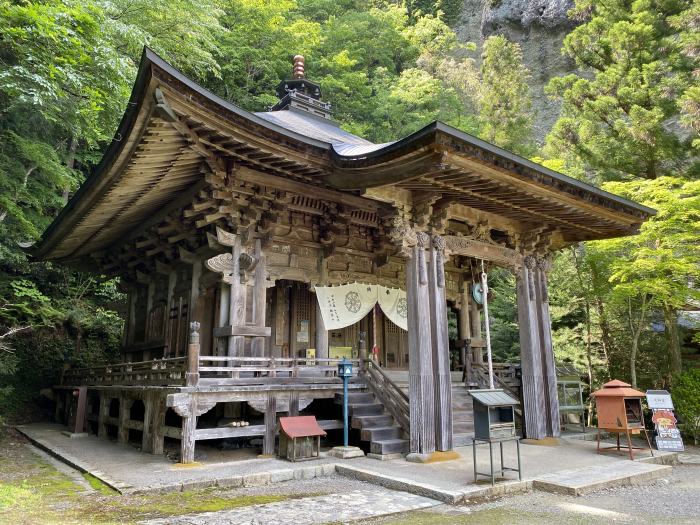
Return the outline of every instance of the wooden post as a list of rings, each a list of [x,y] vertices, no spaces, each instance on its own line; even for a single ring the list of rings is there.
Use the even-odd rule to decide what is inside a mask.
[[[77,403],[74,428],[73,433],[80,434],[86,432],[86,420],[87,398],[87,386],[81,386],[74,392],[77,392]]]
[[[134,400],[127,398],[125,394],[121,394],[119,400],[119,413],[118,436],[118,443],[127,443],[129,439],[129,432],[130,410]]]
[[[175,348],[172,347],[173,343],[173,323],[171,320],[171,314],[174,307],[174,291],[177,280],[177,273],[175,270],[171,270],[168,275],[168,284],[166,304],[166,313],[165,344],[163,357],[167,358],[175,352]]]
[[[431,243],[428,273],[430,318],[433,366],[433,379],[435,387],[435,446],[438,451],[448,451],[453,449],[451,384],[448,327],[444,266],[444,258],[445,240],[439,236],[434,236]]]
[[[316,329],[315,337],[316,357],[324,359],[329,357],[329,341],[328,332],[326,329],[321,312],[320,306],[317,297],[315,301],[316,305],[316,321],[315,325]]]
[[[367,349],[367,332],[361,330],[358,335],[359,336],[358,347],[358,356],[360,360],[360,369],[362,370],[365,368],[368,356]]]
[[[471,339],[470,301],[470,282],[464,281],[462,285],[458,323],[458,327],[459,337],[462,342],[460,348],[460,359],[463,369],[463,379],[467,385],[471,385],[473,381],[473,366],[472,351],[469,347],[466,342]]]
[[[477,302],[470,298],[469,302],[470,308],[471,334],[473,339],[483,340],[482,332],[481,315]],[[484,363],[483,356],[483,347],[479,346],[472,347],[473,357],[473,362],[480,365]]]
[[[432,362],[429,292],[425,250],[428,246],[429,238],[427,234],[420,232],[417,235],[417,245],[410,248],[410,256],[406,262],[408,312],[409,380],[410,428],[410,453],[425,455],[435,452],[434,392]]]
[[[241,245],[240,236],[236,235],[232,245],[232,269],[230,285],[230,294],[229,317],[231,326],[241,326],[245,324],[246,301],[246,294],[245,285],[241,282],[240,267]],[[242,336],[230,336],[228,343],[228,355],[232,357],[244,357],[245,338]]]
[[[273,456],[275,452],[275,439],[277,427],[276,404],[276,397],[272,394],[268,394],[266,406],[266,410],[264,415],[265,429],[265,433],[263,443],[262,455],[267,456]]]
[[[197,386],[199,379],[200,337],[199,333],[200,323],[196,321],[192,321],[190,324],[190,338],[188,348],[188,368],[185,374],[185,382],[188,387]]]
[[[229,324],[230,292],[230,286],[222,280],[220,284],[219,293],[218,327],[224,327]],[[216,345],[218,357],[226,355],[227,344],[226,343],[226,338],[221,337],[217,339]]]
[[[199,317],[199,313],[197,307],[200,291],[200,285],[199,283],[202,271],[202,261],[199,259],[195,259],[192,263],[191,282],[190,295],[188,309],[188,314],[190,323]]]
[[[519,271],[517,279],[518,320],[520,337],[522,380],[524,433],[527,438],[541,439],[547,436],[547,416],[545,408],[544,387],[542,373],[542,354],[540,348],[540,335],[536,303],[536,296],[534,274],[536,263],[534,257],[526,256],[522,267]]]
[[[541,346],[545,401],[547,417],[547,427],[548,435],[555,437],[560,436],[560,422],[555,362],[551,334],[551,323],[548,300],[547,279],[547,273],[549,269],[549,261],[545,258],[538,258],[535,272],[535,282],[539,332]]]
[[[150,422],[151,436],[150,453],[158,455],[163,454],[164,446],[164,437],[165,415],[167,410],[166,401],[166,395],[158,391],[152,391],[152,405]]]
[[[181,454],[180,463],[185,464],[194,462],[195,452],[195,437],[197,422],[197,403],[195,395],[191,395],[188,410],[182,414]]]
[[[154,391],[147,390],[143,394],[142,399],[144,407],[142,438],[141,451],[147,453],[151,453],[153,445],[152,437],[153,427]]]
[[[288,411],[289,416],[299,416],[299,393],[296,391],[291,391],[289,395],[289,413]]]
[[[129,288],[128,296],[129,300],[128,317],[126,332],[127,333],[126,340],[126,345],[127,347],[133,344],[135,335],[136,306],[138,297],[138,286],[133,286]]]
[[[266,282],[267,278],[266,259],[264,252],[262,251],[260,238],[255,240],[255,260],[254,279],[252,299],[252,315],[253,313],[252,324],[255,326],[262,327],[266,326],[267,287]],[[251,353],[253,357],[264,357],[267,337],[253,337],[251,344]]]
[[[99,402],[98,425],[98,438],[108,438],[107,421],[109,415],[109,411],[111,399],[105,390],[101,390],[99,394]]]

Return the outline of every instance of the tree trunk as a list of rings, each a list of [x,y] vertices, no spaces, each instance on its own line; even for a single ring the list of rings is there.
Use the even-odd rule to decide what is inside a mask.
[[[637,389],[636,359],[638,351],[639,340],[644,326],[646,314],[646,295],[642,300],[642,304],[640,310],[638,324],[635,327],[633,316],[632,300],[628,298],[628,319],[630,330],[632,337],[632,346],[630,354],[630,375],[632,387]]]
[[[670,368],[672,375],[676,375],[682,371],[682,363],[681,348],[678,324],[678,313],[676,309],[668,305],[663,308],[664,314],[665,328],[671,367]]]

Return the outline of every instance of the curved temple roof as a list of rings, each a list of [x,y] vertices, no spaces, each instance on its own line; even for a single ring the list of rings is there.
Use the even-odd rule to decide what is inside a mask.
[[[548,169],[437,121],[401,140],[377,145],[341,129],[335,122],[293,108],[253,114],[227,102],[193,82],[149,50],[145,48],[128,108],[102,161],[30,251],[40,259],[76,260],[114,245],[144,226],[157,212],[176,205],[205,184],[206,172],[227,172],[242,167],[309,185],[309,194],[315,187],[345,191],[372,201],[388,199],[374,196],[373,189],[389,186],[395,191],[430,193],[449,202],[522,225],[523,230],[547,225],[560,231],[564,243],[632,234],[655,211]]]

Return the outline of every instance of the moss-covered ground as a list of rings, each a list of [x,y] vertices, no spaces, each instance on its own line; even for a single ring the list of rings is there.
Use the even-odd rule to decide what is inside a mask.
[[[88,474],[83,476],[87,484],[60,471],[44,458],[34,453],[22,438],[11,432],[5,432],[0,438],[0,524],[26,525],[77,524],[132,524],[145,519],[228,509],[283,500],[291,496],[281,495],[247,495],[235,494],[234,490],[210,489],[163,494],[131,495],[121,495]]]

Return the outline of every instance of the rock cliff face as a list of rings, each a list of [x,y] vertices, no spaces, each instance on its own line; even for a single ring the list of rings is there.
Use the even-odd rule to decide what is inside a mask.
[[[524,65],[531,71],[530,83],[535,114],[535,137],[541,142],[557,118],[559,111],[559,106],[544,94],[544,87],[550,78],[568,73],[574,70],[573,62],[560,54],[564,37],[575,26],[567,17],[567,12],[573,5],[573,0],[464,0],[460,16],[455,26],[455,30],[462,41],[477,43],[479,57],[481,53],[481,45],[487,37],[496,34],[502,34],[512,41],[519,43],[522,49]]]

